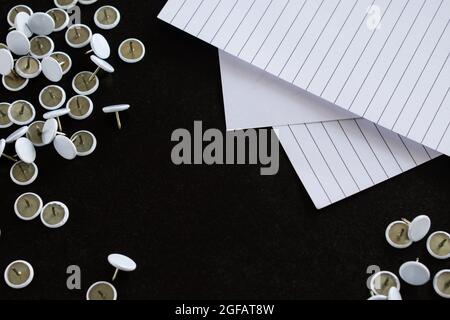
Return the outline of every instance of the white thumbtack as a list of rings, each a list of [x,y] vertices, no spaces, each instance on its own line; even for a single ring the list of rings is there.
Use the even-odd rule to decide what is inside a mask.
[[[86,299],[89,301],[113,301],[117,300],[117,291],[113,285],[107,282],[102,281],[100,282],[94,283],[88,290],[86,295]]]
[[[64,62],[60,62],[55,59],[52,57],[47,57],[42,60],[42,71],[46,78],[51,81],[54,82],[59,82],[62,78],[64,74],[63,69]]]
[[[65,10],[58,8],[53,8],[46,12],[53,18],[53,19],[55,23],[55,27],[54,32],[58,32],[61,31],[67,27],[69,23],[70,18],[68,14]]]
[[[39,97],[39,101],[42,107],[47,110],[51,110],[51,111],[59,109],[65,103],[66,99],[66,94],[64,89],[59,86],[53,85],[51,85],[46,87],[40,92]]]
[[[91,41],[90,39],[91,50],[87,51],[86,54],[94,53],[96,56],[102,59],[108,59],[110,56],[110,52],[111,52],[109,43],[108,42],[105,37],[100,34],[97,33],[93,35]]]
[[[9,75],[13,69],[14,67],[14,59],[10,51],[6,49],[0,49],[0,74],[4,76]]]
[[[63,227],[69,219],[70,213],[68,207],[63,203],[58,201],[54,201],[49,203],[44,206],[41,212],[41,220],[43,224],[47,227],[51,229],[55,229]]]
[[[82,120],[86,119],[92,114],[94,106],[92,100],[87,96],[78,95],[73,97],[67,102],[66,108],[67,107],[70,111],[69,116],[73,119],[78,120]]]
[[[435,258],[441,260],[445,260],[450,259],[450,234],[446,232],[440,231],[434,233],[428,238],[427,245],[427,249],[430,254]]]
[[[67,44],[73,48],[82,48],[86,46],[90,43],[92,36],[92,32],[90,28],[86,25],[80,24],[76,24],[69,27],[66,32],[65,37]]]
[[[67,160],[73,160],[77,157],[78,153],[77,149],[73,141],[65,136],[59,135],[54,139],[53,144],[55,149],[60,156]]]
[[[115,281],[119,272],[119,271],[128,272],[132,272],[136,270],[137,266],[135,262],[130,258],[126,256],[119,254],[112,254],[108,256],[108,262],[115,268],[115,272],[112,279],[113,283]]]
[[[443,298],[448,299],[450,299],[450,270],[441,270],[435,277],[433,283],[434,288],[437,294]]]
[[[10,106],[8,110],[8,115],[12,122],[17,125],[22,126],[30,124],[34,120],[36,113],[35,109],[33,105],[27,101],[23,100],[14,101]]]
[[[30,285],[34,277],[34,270],[30,263],[21,260],[11,263],[6,269],[4,275],[4,279],[6,283],[10,288],[15,289],[23,289]]]
[[[46,145],[43,141],[43,128],[46,122],[42,121],[36,121],[29,125],[29,127],[26,136],[33,144],[36,147],[42,147]]]
[[[58,51],[60,52],[55,52],[50,55],[50,57],[56,60],[60,65],[62,67],[63,75],[67,74],[70,70],[72,66],[72,61],[69,55],[63,52]]]
[[[27,79],[32,79],[37,77],[41,73],[42,69],[41,63],[40,62],[37,58],[30,56],[25,56],[19,58],[16,63],[15,68],[16,73],[21,77]]]
[[[122,128],[122,123],[120,117],[120,112],[122,112],[130,109],[130,105],[124,104],[123,105],[119,105],[111,106],[103,108],[103,112],[106,114],[109,114],[114,113],[116,116],[116,120],[118,128],[120,131]]]
[[[43,202],[41,197],[34,193],[25,193],[18,197],[14,205],[14,210],[18,218],[25,221],[31,221],[37,218],[41,213],[43,206]]]
[[[16,153],[20,160],[25,163],[29,164],[33,163],[36,159],[36,151],[34,146],[32,142],[27,138],[21,137],[23,138],[20,138],[16,141],[15,146]]]
[[[12,8],[11,8],[7,15],[7,19],[8,23],[11,27],[15,27],[14,26],[15,19],[18,13],[23,12],[24,12],[31,16],[33,14],[33,10],[28,6],[24,5],[18,5]]]
[[[23,126],[12,133],[5,139],[7,144],[9,144],[13,143],[17,140],[25,135],[27,135],[26,134],[28,130],[28,126]]]
[[[8,33],[6,41],[8,47],[10,51],[17,55],[22,56],[26,55],[29,53],[30,49],[30,41],[27,36],[23,33],[17,30],[15,30]]]
[[[416,261],[411,261],[404,264],[400,267],[399,273],[401,278],[407,283],[414,286],[422,286],[430,281],[431,275],[429,269],[417,259]]]
[[[32,184],[37,178],[39,173],[38,168],[35,163],[28,164],[21,161],[17,161],[12,167],[10,171],[10,177],[12,181],[16,184],[20,186],[27,186]]]
[[[35,34],[39,36],[47,36],[51,34],[55,29],[55,22],[51,16],[49,14],[41,12],[36,12],[38,13],[33,13],[29,19],[28,24],[29,29]]]
[[[42,140],[44,145],[47,145],[53,142],[57,135],[65,135],[64,133],[58,132],[58,123],[56,119],[52,118],[52,119],[47,120],[44,124],[42,131]]]
[[[139,40],[134,38],[133,38],[125,40],[121,44],[118,50],[119,56],[124,62],[129,63],[136,63],[140,61],[144,58],[146,51],[145,46],[142,41]]]
[[[418,242],[425,238],[431,228],[431,219],[427,216],[423,215],[417,217],[411,222],[405,219],[401,221],[395,221],[389,225],[386,231],[386,239],[391,246],[398,249],[405,249],[411,246],[413,243]]]
[[[108,30],[115,28],[119,23],[121,19],[121,15],[119,11],[119,10],[112,6],[107,5],[109,6],[104,6],[98,9],[95,14],[94,17],[94,21],[97,26],[101,29]]]
[[[401,286],[398,277],[394,274],[390,272],[386,271],[382,271],[373,275],[370,281],[370,289],[374,294],[383,296],[387,297],[389,293],[389,290],[393,287],[400,291]]]
[[[14,26],[15,30],[19,31],[26,35],[29,39],[33,34],[33,32],[29,29],[28,24],[30,17],[29,13],[23,12],[19,12],[16,16],[14,23]]]
[[[4,157],[5,158],[11,161],[16,162],[17,162],[17,159],[4,153],[4,151],[6,147],[6,141],[4,139],[0,139],[0,158]]]
[[[61,108],[61,109],[50,111],[44,114],[43,117],[46,120],[52,119],[53,118],[57,120],[59,131],[63,131],[61,122],[60,117],[68,115],[70,111],[66,108]]]
[[[84,157],[91,155],[95,150],[97,146],[97,140],[93,133],[83,130],[79,131],[72,135],[71,140],[74,144],[77,150],[77,156]]]
[[[15,92],[19,91],[26,87],[29,83],[29,79],[26,79],[18,75],[16,71],[13,69],[10,74],[2,76],[2,83],[5,88],[10,91]]]
[[[37,36],[32,39],[31,38],[30,44],[31,48],[30,51],[32,56],[38,59],[42,59],[49,56],[53,53],[55,46],[53,40],[47,36]]]

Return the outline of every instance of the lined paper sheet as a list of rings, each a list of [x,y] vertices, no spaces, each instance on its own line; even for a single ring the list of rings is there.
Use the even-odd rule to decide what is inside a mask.
[[[363,119],[357,119],[285,126],[275,128],[281,143],[302,182],[317,208],[321,209],[392,178],[440,156],[436,152]]]
[[[227,52],[340,107],[440,152],[450,155],[450,26],[450,0],[170,0],[161,12],[159,18]]]

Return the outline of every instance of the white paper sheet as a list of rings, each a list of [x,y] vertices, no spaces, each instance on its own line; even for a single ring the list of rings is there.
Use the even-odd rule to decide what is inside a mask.
[[[163,20],[201,39],[329,102],[445,154],[450,155],[450,26],[450,1],[446,0],[170,0],[158,16]]]

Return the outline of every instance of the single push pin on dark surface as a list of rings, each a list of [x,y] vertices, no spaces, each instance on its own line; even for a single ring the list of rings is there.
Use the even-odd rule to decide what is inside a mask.
[[[53,40],[47,36],[37,36],[33,38],[32,38],[30,42],[30,52],[32,56],[38,59],[42,59],[49,56],[53,53],[55,46]]]
[[[137,39],[132,38],[124,41],[120,45],[118,50],[119,56],[124,62],[129,63],[136,63],[140,61],[144,58],[146,51],[144,44],[139,40]]]
[[[56,110],[63,106],[66,100],[66,95],[65,91],[61,86],[51,85],[46,87],[40,92],[39,97],[39,101],[42,107],[47,110],[52,111]]]
[[[86,295],[86,299],[89,301],[113,301],[117,300],[117,291],[114,286],[110,283],[102,281],[94,284],[89,288]]]
[[[82,24],[76,24],[69,27],[66,32],[65,37],[67,44],[73,48],[79,49],[80,48],[86,47],[90,42],[92,37],[92,32],[90,28],[86,25]]]
[[[435,258],[441,260],[445,260],[450,259],[450,234],[446,232],[440,231],[432,234],[429,238],[427,242],[427,248],[429,253]]]
[[[372,292],[376,295],[378,295],[387,297],[391,288],[394,287],[400,291],[401,286],[398,277],[394,274],[390,272],[386,271],[382,271],[373,275],[370,281],[370,288]]]
[[[91,155],[95,150],[97,146],[97,140],[93,133],[90,132],[85,130],[81,130],[83,131],[79,131],[72,135],[71,140],[74,145],[75,145],[77,152],[77,156],[84,157]]]
[[[126,272],[132,272],[136,270],[137,266],[135,262],[130,258],[126,256],[119,254],[112,254],[108,256],[108,262],[115,268],[115,272],[113,276],[112,281],[114,282],[117,278],[119,271]]]
[[[119,23],[121,19],[121,15],[119,11],[119,10],[112,6],[107,5],[100,8],[95,12],[94,19],[95,24],[101,29],[108,30],[115,28]]]
[[[42,68],[41,63],[37,58],[30,56],[26,56],[19,58],[16,62],[15,69],[16,73],[21,77],[27,79],[31,79],[35,78],[41,74]]]
[[[445,299],[450,299],[450,270],[443,270],[438,273],[437,274],[434,279],[433,284],[435,290],[438,295]]]
[[[34,278],[34,272],[33,268],[30,263],[22,260],[18,260],[10,264],[6,269],[4,275],[4,279],[6,283],[10,288],[15,289],[23,289],[29,286]]]
[[[111,52],[109,43],[108,42],[105,37],[100,34],[97,33],[93,35],[91,41],[90,39],[91,50],[87,51],[86,54],[89,54],[94,53],[98,58],[103,59],[108,59],[110,56],[110,52]]]
[[[41,214],[41,220],[43,224],[47,227],[51,229],[55,229],[63,227],[68,221],[70,215],[68,207],[63,203],[58,201],[54,201],[47,204],[43,207]]]
[[[34,193],[25,193],[18,197],[14,205],[14,210],[18,218],[25,221],[31,221],[35,219],[40,215],[43,208],[43,202],[41,197]]]
[[[130,105],[126,104],[121,104],[123,105],[118,105],[110,106],[103,108],[103,112],[106,114],[110,114],[114,113],[116,116],[116,120],[118,128],[120,131],[122,128],[122,124],[120,116],[120,112],[122,112],[130,109]]]
[[[420,215],[411,222],[405,219],[391,223],[388,227],[386,231],[386,239],[389,244],[393,247],[399,249],[405,249],[411,246],[413,243],[418,242],[425,238],[431,228],[431,221],[429,217],[424,215]]]
[[[399,273],[401,278],[407,283],[413,286],[420,286],[424,285],[430,281],[431,275],[429,269],[417,259],[416,261],[407,262],[400,267]]]
[[[12,167],[10,173],[11,180],[16,184],[20,186],[26,186],[30,185],[35,182],[37,178],[39,173],[38,168],[35,163],[28,164],[21,161],[17,161]]]
[[[72,119],[77,120],[82,120],[86,119],[92,114],[94,106],[92,100],[87,96],[78,95],[69,99],[66,106],[70,111],[69,115]]]

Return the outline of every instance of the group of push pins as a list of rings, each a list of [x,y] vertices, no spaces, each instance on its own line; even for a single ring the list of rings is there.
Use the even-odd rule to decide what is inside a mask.
[[[431,221],[428,216],[422,215],[411,221],[404,219],[391,223],[388,227],[385,234],[387,242],[393,247],[397,249],[405,249],[422,240],[428,235],[431,229]],[[371,279],[370,284],[372,296],[369,300],[402,300],[400,292],[401,285],[399,279],[393,272],[383,271],[374,275]],[[418,260],[407,262],[400,267],[399,274],[402,280],[408,284],[414,286],[422,286],[428,283],[431,279],[431,273],[427,266],[426,266]],[[428,251],[431,256],[440,260],[446,260],[450,259],[450,234],[443,231],[439,231],[431,234],[428,238],[426,245]],[[435,276],[433,282],[433,287],[437,294],[443,298],[450,299],[450,269],[439,271]]]
[[[70,19],[67,11],[78,4],[87,5],[94,4],[97,0],[54,0],[56,7],[46,12],[35,12],[27,5],[17,5],[8,12],[7,19],[11,29],[4,44],[0,44],[0,72],[4,87],[11,91],[19,91],[26,87],[30,79],[38,77],[41,73],[49,80],[54,83],[60,82],[72,67],[72,59],[68,54],[55,50],[55,44],[49,35],[66,29],[65,39],[68,45],[73,48],[90,47],[86,54],[93,54],[89,57],[95,68],[94,72],[84,71],[76,74],[72,82],[72,88],[76,94],[67,100],[66,90],[56,84],[47,86],[40,92],[39,103],[45,110],[42,121],[35,121],[37,113],[33,104],[25,100],[21,100],[10,103],[0,102],[0,129],[17,125],[21,127],[4,139],[0,139],[0,156],[15,162],[10,171],[11,180],[15,183],[22,186],[33,184],[38,175],[38,168],[35,163],[36,157],[36,148],[53,144],[57,153],[65,159],[70,160],[92,154],[96,150],[97,140],[93,133],[83,130],[75,133],[70,137],[63,132],[61,118],[66,116],[79,121],[90,117],[94,109],[93,101],[88,97],[98,90],[100,82],[99,77],[100,72],[112,73],[116,70],[105,60],[111,56],[111,48],[106,38],[100,34],[93,34],[89,26],[82,24],[69,25]],[[118,55],[125,63],[136,63],[142,60],[145,54],[145,46],[140,40],[132,38],[122,42],[118,49]],[[115,7],[106,5],[99,8],[94,15],[94,22],[99,29],[108,30],[115,28],[121,20],[121,14]],[[129,109],[129,104],[108,106],[102,109],[105,114],[115,114],[118,128],[122,128],[120,113]],[[8,155],[5,151],[8,144],[15,144],[15,156]]]
[[[102,281],[97,282],[90,286],[86,294],[86,299],[89,300],[110,301],[117,300],[118,296],[116,288],[112,283],[116,280],[119,272],[132,272],[136,270],[137,266],[135,262],[130,258],[124,255],[118,254],[112,254],[108,256],[108,261],[115,270],[112,280],[112,282]],[[17,260],[8,265],[4,273],[4,280],[9,287],[13,289],[23,289],[29,286],[32,282],[35,276],[34,268],[29,262],[21,260]]]
[[[36,180],[38,175],[38,168],[36,164],[36,148],[52,145],[60,156],[68,160],[91,155],[97,147],[97,140],[93,133],[85,130],[78,131],[70,136],[64,133],[61,118],[67,117],[77,121],[86,119],[91,116],[94,110],[94,102],[88,97],[98,90],[100,83],[100,72],[115,73],[115,68],[105,60],[111,56],[111,48],[107,39],[99,33],[94,34],[89,26],[84,24],[70,24],[69,10],[79,4],[84,5],[94,4],[98,0],[53,0],[56,7],[44,12],[34,12],[28,5],[17,5],[8,12],[7,17],[10,29],[6,39],[6,44],[0,43],[0,73],[3,85],[8,91],[17,92],[25,88],[30,80],[42,75],[54,84],[45,87],[39,94],[39,104],[45,110],[41,121],[35,121],[37,113],[33,104],[26,100],[19,100],[12,103],[0,102],[0,129],[18,125],[18,129],[4,139],[0,139],[0,157],[14,162],[10,172],[11,180],[19,186],[28,186]],[[69,209],[63,202],[55,201],[45,204],[40,196],[34,193],[25,193],[18,197],[14,205],[14,212],[22,221],[31,221],[39,217],[45,226],[52,229],[63,227],[69,219]],[[55,50],[56,46],[50,35],[65,30],[65,42],[74,49],[88,48],[86,55],[90,54],[90,60],[93,64],[93,71],[83,71],[76,74],[72,81],[72,88],[76,95],[69,98],[63,88],[57,84],[73,68],[72,59],[67,53]],[[33,280],[35,274],[31,264],[23,260],[19,260],[10,264],[5,270],[4,278],[8,286],[15,289],[25,289]],[[145,45],[139,39],[131,38],[123,41],[116,52],[124,63],[136,63],[142,60],[146,53]],[[112,6],[104,5],[95,12],[94,19],[95,25],[101,30],[110,30],[119,25],[121,18],[119,10]],[[110,282],[98,282],[91,286],[87,293],[87,300],[117,300],[117,291]],[[108,261],[115,268],[114,281],[119,271],[131,272],[136,269],[136,263],[125,255],[113,254],[108,257]],[[103,113],[115,115],[118,128],[122,128],[120,113],[129,109],[129,104],[108,106],[102,109]],[[15,155],[8,155],[5,151],[9,144],[15,145]]]

